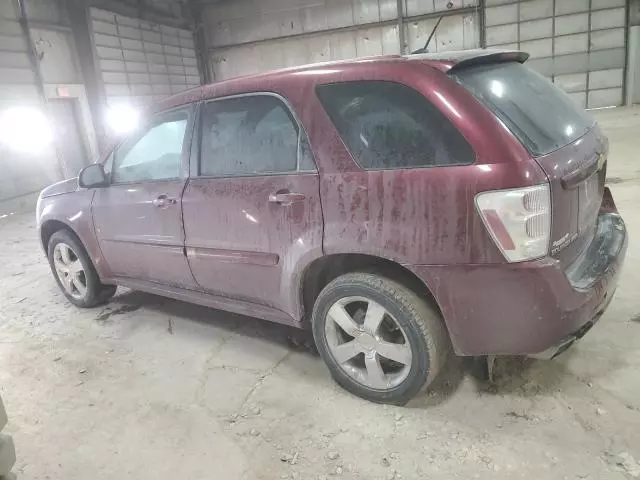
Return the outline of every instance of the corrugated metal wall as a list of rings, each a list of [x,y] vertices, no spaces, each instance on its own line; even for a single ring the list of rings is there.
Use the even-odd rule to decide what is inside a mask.
[[[423,46],[440,13],[446,14],[431,45],[431,51],[437,51],[478,47],[480,43],[479,22],[479,11],[476,0],[403,0],[400,21],[397,0],[241,0],[207,6],[204,13],[204,22],[209,52],[209,66],[212,79],[217,80],[271,69],[308,63],[373,55],[399,53],[401,37],[405,40],[402,51],[410,51]],[[404,31],[399,35],[400,24]]]
[[[126,102],[144,104],[200,84],[200,77],[197,65],[193,35],[190,31],[162,25],[152,22],[124,16],[103,10],[90,8],[91,26],[97,61],[108,103]]]
[[[569,92],[576,102],[584,107],[595,108],[622,104],[625,60],[625,0],[531,0],[516,2],[512,0],[486,0],[486,33],[487,45],[521,49],[530,53],[532,57],[528,64],[550,78],[559,86]]]
[[[214,80],[281,67],[328,60],[389,53],[405,53],[422,46],[437,20],[437,12],[449,13],[439,27],[432,50],[475,48],[480,44],[478,1],[401,0],[403,21],[398,21],[397,0],[241,0],[207,6],[204,17],[209,51],[209,67]],[[626,0],[485,0],[486,46],[521,49],[532,54],[529,65],[549,77],[559,86],[569,92],[576,102],[584,107],[594,108],[622,104],[625,67]],[[400,22],[404,27],[403,36],[398,33]],[[401,36],[404,40],[404,49],[399,48]]]
[[[0,0],[0,112],[12,107],[42,107],[35,76],[31,67],[28,51],[28,45],[19,22],[19,10],[16,2],[12,0]],[[55,152],[47,152],[37,155],[30,155],[18,153],[0,144],[0,201],[19,198],[37,191],[58,178],[59,171]]]

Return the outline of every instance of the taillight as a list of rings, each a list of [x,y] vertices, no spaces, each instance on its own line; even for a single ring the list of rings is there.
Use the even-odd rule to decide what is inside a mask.
[[[542,184],[537,186],[479,193],[475,199],[477,208],[487,229],[507,260],[511,262],[516,262],[534,259],[548,254],[551,224],[551,205],[549,184]]]

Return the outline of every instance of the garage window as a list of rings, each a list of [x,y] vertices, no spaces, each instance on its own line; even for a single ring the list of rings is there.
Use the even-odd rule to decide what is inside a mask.
[[[364,169],[393,169],[468,164],[473,163],[475,156],[470,145],[441,112],[418,92],[404,85],[383,81],[365,81],[330,84],[317,87],[317,94],[325,109],[357,163]]]
[[[277,97],[270,95],[251,95],[241,97],[218,100],[205,104],[202,125],[202,142],[200,166],[200,176],[232,176],[272,174],[311,170],[315,169],[303,131],[298,126],[287,106]]]

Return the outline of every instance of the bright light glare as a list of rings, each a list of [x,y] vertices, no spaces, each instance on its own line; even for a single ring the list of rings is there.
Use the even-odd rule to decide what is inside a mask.
[[[500,81],[494,80],[493,80],[490,85],[491,90],[494,95],[500,98],[503,97],[504,93],[504,86]]]
[[[573,134],[574,130],[573,126],[571,125],[567,125],[565,129],[565,132],[566,136],[571,136]]]
[[[10,149],[24,153],[37,153],[41,152],[50,145],[53,139],[53,134],[50,123],[44,113],[36,108],[28,107],[12,107],[0,113],[0,143]]]
[[[448,109],[457,117],[461,119],[462,117],[461,115],[455,108],[440,92],[436,91],[434,91],[435,94]]]
[[[136,129],[139,123],[139,112],[132,106],[124,104],[110,106],[106,114],[106,122],[108,127],[116,134],[122,134],[130,132]]]
[[[296,72],[292,73],[295,75],[324,75],[336,73],[340,72],[340,70],[334,69],[311,69],[313,70],[308,70]]]

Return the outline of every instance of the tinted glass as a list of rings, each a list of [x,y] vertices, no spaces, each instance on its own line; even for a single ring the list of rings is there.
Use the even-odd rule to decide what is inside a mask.
[[[474,154],[472,148],[464,138],[439,110],[420,94],[407,86],[390,82],[368,81],[364,82],[349,82],[319,86],[316,91],[325,109],[357,163],[364,169],[385,169],[467,164],[474,162]]]
[[[182,111],[169,114],[154,122],[143,134],[123,143],[115,152],[115,164],[113,170],[113,183],[179,178],[180,175],[181,157],[185,134],[188,122],[188,112]]]
[[[282,101],[275,97],[266,95],[252,95],[244,97],[213,101],[205,105],[203,118],[200,174],[206,176],[220,176],[253,175],[296,171],[298,167],[298,128],[289,111]]]
[[[562,91],[549,82],[546,78],[517,62],[487,65],[469,68],[458,72],[455,76],[470,92],[498,116],[529,151],[532,155],[539,156],[547,154],[580,138],[594,125],[594,121]]]

